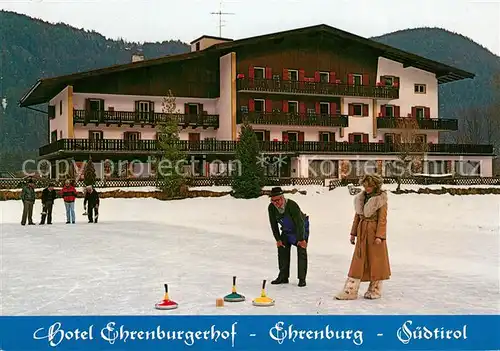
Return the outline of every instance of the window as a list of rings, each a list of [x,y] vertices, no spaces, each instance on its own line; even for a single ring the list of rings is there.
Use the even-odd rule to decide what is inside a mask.
[[[363,116],[363,105],[361,104],[353,104],[353,116]]]
[[[95,99],[90,99],[89,102],[90,106],[90,110],[93,111],[101,111],[101,107],[103,106],[103,102],[102,104],[101,100]]]
[[[389,105],[386,105],[385,108],[385,116],[388,117],[394,117],[394,107]]]
[[[298,133],[296,132],[288,132],[288,141],[293,142],[294,142],[298,141]]]
[[[199,114],[198,109],[199,109],[199,105],[197,104],[188,104],[188,109],[187,114],[192,115],[197,115]]]
[[[265,100],[261,99],[255,99],[254,102],[254,111],[257,112],[264,112],[265,110]]]
[[[415,143],[418,144],[425,144],[427,141],[427,136],[424,134],[420,134],[422,135],[415,135],[414,140]]]
[[[384,135],[384,143],[385,143],[389,144],[394,143],[395,138],[394,134],[392,134],[388,133]]]
[[[257,137],[257,140],[260,141],[264,141],[265,139],[265,132],[263,131],[254,131]]]
[[[261,67],[254,67],[254,79],[265,79],[265,68]]]
[[[330,110],[330,104],[328,103],[320,103],[320,114],[324,115],[328,115],[330,113],[329,108]]]
[[[358,74],[353,74],[353,79],[354,85],[362,85],[362,75]]]
[[[414,110],[416,111],[416,116],[414,117],[421,119],[423,119],[425,116],[425,108],[423,107],[418,107]]]
[[[63,103],[61,99],[59,102],[59,107],[60,115],[62,115]]]
[[[392,86],[394,83],[394,77],[390,76],[384,76],[383,78],[383,82],[385,86]]]
[[[333,142],[335,138],[334,135],[334,133],[324,132],[320,134],[320,141],[323,142]]]
[[[101,131],[89,131],[89,140],[93,141],[94,140],[99,140],[103,139],[103,132]]]
[[[138,112],[150,112],[150,102],[148,101],[139,101],[138,104]]]
[[[200,42],[197,42],[196,45],[196,51],[199,51],[200,49]]]
[[[124,135],[124,139],[128,141],[136,141],[140,139],[140,135],[139,132],[125,132]]]
[[[57,130],[55,130],[51,132],[51,136],[50,141],[53,142],[57,141]]]
[[[329,83],[329,73],[327,72],[320,72],[320,82],[323,83]]]
[[[296,70],[288,70],[289,78],[290,81],[298,81],[298,71]]]
[[[424,84],[415,84],[414,87],[414,92],[420,94],[425,94],[426,92],[426,85]]]
[[[288,109],[289,113],[295,114],[299,112],[298,109],[298,102],[296,101],[288,101]]]

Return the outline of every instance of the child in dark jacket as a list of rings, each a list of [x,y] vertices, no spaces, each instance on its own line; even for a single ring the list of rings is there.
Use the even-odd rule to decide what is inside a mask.
[[[99,196],[97,192],[93,187],[89,185],[86,189],[86,192],[84,200],[84,209],[87,210],[88,219],[88,223],[97,223],[99,214],[98,211],[100,200],[99,201]],[[95,220],[93,217],[94,213],[95,215]],[[87,203],[88,205],[88,211],[87,208]]]
[[[54,189],[52,184],[49,185],[49,186],[42,191],[42,195],[41,199],[43,208],[42,212],[41,217],[40,225],[44,225],[47,218],[47,224],[52,224],[52,213],[54,201],[56,199],[57,195],[55,190]]]

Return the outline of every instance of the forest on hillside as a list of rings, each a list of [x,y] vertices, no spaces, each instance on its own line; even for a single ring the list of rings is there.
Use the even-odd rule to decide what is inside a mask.
[[[134,51],[142,50],[146,58],[152,58],[189,51],[189,46],[179,41],[167,41],[141,44],[127,42],[123,40],[111,40],[94,31],[75,28],[65,24],[52,24],[12,12],[0,11],[0,37],[2,41],[0,56],[0,98],[4,98],[4,109],[0,100],[0,168],[6,169],[19,168],[20,159],[37,156],[38,148],[47,142],[47,129],[46,116],[42,113],[18,107],[17,103],[26,90],[40,78],[61,75],[129,62]],[[466,37],[442,29],[432,28],[420,28],[400,31],[373,38],[374,40],[475,73],[477,78],[441,85],[439,92],[439,116],[443,118],[457,118],[464,121],[467,115],[479,115],[478,109],[494,105],[500,101],[495,76],[500,77],[500,58]],[[480,132],[478,138],[484,142],[488,142],[487,132]],[[38,107],[45,110],[46,106]]]

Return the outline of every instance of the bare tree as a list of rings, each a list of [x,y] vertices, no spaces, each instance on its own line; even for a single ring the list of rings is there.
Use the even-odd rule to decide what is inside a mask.
[[[400,191],[401,187],[401,179],[412,175],[415,170],[420,171],[422,167],[423,160],[425,155],[428,151],[428,145],[426,140],[422,140],[418,138],[419,123],[415,117],[400,117],[395,119],[395,127],[398,131],[393,144],[393,149],[397,156],[397,161],[390,163],[389,168],[391,173],[396,179],[397,183],[397,187],[396,191]]]

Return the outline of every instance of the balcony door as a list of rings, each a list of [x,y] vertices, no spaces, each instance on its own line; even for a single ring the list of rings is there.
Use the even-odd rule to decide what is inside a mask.
[[[137,101],[136,104],[136,112],[138,120],[138,121],[143,122],[153,122],[154,110],[154,103],[150,101]]]
[[[131,149],[137,149],[139,148],[140,140],[140,133],[138,132],[125,132],[124,135],[124,143],[126,148]]]
[[[87,123],[91,122],[95,123],[100,122],[105,122],[103,121],[104,105],[104,100],[100,99],[86,99],[85,102],[85,122]]]

